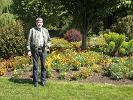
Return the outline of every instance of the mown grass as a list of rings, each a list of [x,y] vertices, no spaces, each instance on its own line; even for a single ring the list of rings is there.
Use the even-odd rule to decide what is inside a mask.
[[[38,88],[33,87],[32,82],[31,80],[13,79],[2,77],[0,79],[0,100],[133,100],[133,85],[120,85],[102,84],[83,83],[75,82],[57,81],[51,80],[47,80],[47,84],[46,87],[42,87],[40,84]]]

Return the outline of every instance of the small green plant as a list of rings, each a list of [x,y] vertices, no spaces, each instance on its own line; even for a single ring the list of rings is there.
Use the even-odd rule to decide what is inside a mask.
[[[85,79],[91,75],[92,73],[92,69],[91,68],[81,67],[80,70],[80,74],[81,78]]]
[[[52,69],[46,69],[46,77],[49,78],[52,76]]]
[[[67,73],[65,72],[61,72],[60,71],[59,76],[58,78],[62,80],[64,80],[66,76]]]
[[[125,66],[123,65],[125,64],[119,63],[115,63],[111,65],[109,69],[110,77],[113,79],[118,80],[123,79],[128,77],[129,69]]]
[[[52,62],[52,68],[58,72],[60,71],[61,65],[61,64],[58,59],[54,59]]]
[[[113,57],[112,60],[114,63],[120,63],[120,58],[118,57]]]
[[[71,76],[71,80],[77,80],[81,79],[80,74],[80,72],[78,71],[72,71]]]
[[[122,55],[128,55],[128,51],[129,45],[128,46],[129,43],[125,41],[123,41],[118,51],[119,54]]]

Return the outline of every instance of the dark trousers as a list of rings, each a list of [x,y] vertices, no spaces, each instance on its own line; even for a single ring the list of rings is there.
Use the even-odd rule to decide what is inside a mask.
[[[46,83],[46,68],[45,64],[46,56],[46,52],[41,49],[43,48],[38,48],[40,49],[31,49],[33,64],[33,83],[39,82],[38,81],[38,60],[40,57],[41,67],[41,82]]]

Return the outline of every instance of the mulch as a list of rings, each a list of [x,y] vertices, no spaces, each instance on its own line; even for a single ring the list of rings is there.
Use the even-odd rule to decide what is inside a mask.
[[[120,85],[126,85],[133,84],[133,80],[126,79],[116,80],[111,79],[110,77],[104,76],[100,73],[92,73],[94,74],[86,79],[81,80],[81,82],[95,83],[104,83],[105,85],[105,83],[109,84]]]
[[[107,84],[122,85],[128,85],[133,84],[133,80],[126,79],[118,80],[114,80],[109,77],[105,76],[104,76],[100,73],[93,73],[93,75],[85,79],[79,80],[77,81],[84,83],[100,83]],[[32,79],[32,72],[26,72],[20,77],[23,79]],[[7,71],[4,76],[7,77],[12,77],[13,73],[9,71]],[[56,76],[55,80],[59,80]]]

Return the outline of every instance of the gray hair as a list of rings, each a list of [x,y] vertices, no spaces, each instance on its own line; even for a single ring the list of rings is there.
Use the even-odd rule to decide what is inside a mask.
[[[39,17],[36,19],[36,22],[41,21],[43,22],[43,19]]]

